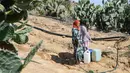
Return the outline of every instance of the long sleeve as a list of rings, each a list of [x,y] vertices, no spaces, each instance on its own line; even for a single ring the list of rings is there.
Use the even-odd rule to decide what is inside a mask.
[[[86,36],[90,41],[91,39],[91,38],[88,32],[86,27],[84,27],[84,31]]]
[[[81,31],[80,32],[82,39],[84,42],[87,41],[91,40],[91,38],[88,32],[87,31],[86,27],[82,25],[80,28],[82,29],[80,29]]]

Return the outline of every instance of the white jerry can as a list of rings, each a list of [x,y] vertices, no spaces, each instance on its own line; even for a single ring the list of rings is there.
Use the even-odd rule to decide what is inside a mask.
[[[92,61],[95,61],[96,62],[101,60],[101,50],[99,49],[93,49],[92,56]]]
[[[90,55],[90,51],[88,50],[87,49],[84,53],[84,63],[90,63],[91,59]]]

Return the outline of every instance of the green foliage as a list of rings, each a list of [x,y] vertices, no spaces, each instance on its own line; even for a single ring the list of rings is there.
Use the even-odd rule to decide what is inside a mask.
[[[4,12],[5,10],[4,6],[1,4],[0,5],[0,22],[4,20],[5,20],[6,17]]]
[[[129,26],[130,18],[130,6],[127,2],[127,0],[106,0],[108,1],[102,0],[102,4],[103,4],[102,6],[98,5],[91,4],[90,1],[91,0],[80,0],[79,3],[72,3],[68,1],[70,0],[41,0],[41,1],[33,3],[32,4],[32,10],[34,5],[35,11],[37,11],[42,15],[46,16],[50,16],[58,18],[65,20],[70,18],[72,17],[74,19],[80,19],[80,20],[88,18],[89,20],[90,27],[93,26],[97,27],[98,30],[107,32],[112,30],[117,31],[126,32],[130,32],[130,27],[129,29],[130,25]]]
[[[42,2],[38,3],[37,2],[37,6],[35,10],[37,11],[42,15],[55,17],[63,19],[68,17],[69,16],[70,16],[71,11],[72,7],[71,9],[71,5],[69,1],[70,0],[42,0]]]
[[[20,59],[16,54],[12,52],[7,50],[2,50],[1,48],[0,53],[0,73],[21,73],[17,71],[19,70],[19,69],[22,65],[22,63]]]
[[[19,7],[20,8],[26,10],[24,9],[31,10],[33,8],[35,8],[35,6],[38,6],[36,4],[42,1],[40,0],[17,0],[15,5]],[[33,6],[34,7],[32,7],[32,6]]]
[[[1,35],[0,40],[0,42],[5,42],[9,43],[9,42],[13,41],[19,44],[24,44],[28,42],[28,38],[27,33],[31,32],[31,28],[27,27],[25,27],[25,25],[27,22],[24,23],[24,22],[20,24],[15,24],[15,22],[19,22],[21,20],[26,20],[28,17],[28,13],[26,9],[27,8],[22,9],[16,5],[13,4],[19,4],[17,1],[19,0],[1,0],[0,3],[0,37]],[[33,0],[29,0],[29,1],[26,2],[29,3]],[[24,3],[23,1],[22,3]],[[9,45],[8,43],[7,45]],[[14,49],[15,51],[15,48]]]
[[[9,42],[9,40],[11,40],[19,44],[24,44],[28,42],[28,38],[27,33],[31,32],[31,27],[25,27],[23,26],[24,24],[19,25],[19,26],[11,24],[5,23],[1,25],[0,34],[3,36],[0,37],[0,41],[5,41]],[[16,26],[16,27],[15,28],[15,26]],[[22,29],[22,27],[23,27],[23,28]]]
[[[93,73],[95,72],[91,70],[87,73]]]
[[[14,27],[10,24],[5,23],[1,26],[0,35],[1,33],[0,41],[8,41],[12,36],[13,38],[14,31]]]
[[[16,34],[15,38],[13,39],[16,43],[20,44],[24,44],[27,43],[28,39],[29,40],[27,35],[22,35]]]
[[[3,20],[7,23],[12,23],[20,21],[22,19],[26,20],[28,16],[27,15],[27,11],[26,10],[22,10],[15,6],[11,6],[13,7],[11,8],[7,11],[6,12],[4,11],[0,11],[0,16],[1,14],[0,21],[4,21]],[[1,10],[2,10],[2,9],[1,8]],[[12,17],[13,17],[13,18],[12,19]]]
[[[12,39],[13,41],[19,44],[23,44],[27,43],[29,39],[27,35],[28,33],[32,31],[32,28],[30,27],[26,27],[22,29],[15,32]],[[21,27],[24,25],[20,25],[20,26],[15,29],[23,28]]]
[[[26,10],[22,10],[20,11],[16,12],[18,11],[12,11],[12,13],[8,14],[7,17],[6,22],[8,23],[12,23],[17,22],[25,17],[23,16],[28,14],[26,14]],[[12,19],[12,17],[13,17],[13,18]],[[25,18],[26,20],[26,17]]]
[[[23,44],[27,43],[29,39],[27,35],[28,33],[32,31],[32,28],[26,26],[27,22],[28,21],[24,21],[28,19],[28,13],[26,9],[28,9],[28,5],[30,7],[32,2],[36,0],[0,0],[0,73],[20,73],[23,68],[28,64],[35,54],[40,46],[41,46],[42,42],[42,41],[36,45],[25,59],[24,65],[23,63],[22,65],[21,58],[18,57],[18,51],[17,49],[12,42],[13,41],[17,43],[18,44]],[[23,20],[23,22],[19,22],[22,20]]]
[[[83,19],[88,18],[87,15],[88,17],[89,15],[90,19],[93,14],[92,13],[94,12],[94,8],[95,8],[94,4],[90,4],[90,1],[88,0],[80,0],[78,4],[74,7],[74,12],[73,17],[76,19]]]
[[[31,60],[37,51],[40,47],[43,41],[41,41],[34,47],[33,47],[28,55],[25,59],[23,66],[24,69],[26,66]]]
[[[108,31],[112,30],[124,32],[130,32],[130,28],[128,28],[129,26],[130,13],[129,9],[130,7],[128,3],[127,5],[127,1],[119,0],[111,0],[104,2],[104,0],[102,1],[103,5],[103,6],[91,4],[89,0],[80,0],[80,2],[75,6],[74,11],[75,11],[73,15],[74,18],[77,19],[83,19],[88,18],[90,23],[90,26],[96,26],[97,28],[98,29],[102,31]]]
[[[128,49],[130,50],[130,45],[128,45]]]
[[[96,17],[96,13],[100,8],[100,6],[95,6],[94,4],[90,4],[90,1],[88,0],[80,0],[78,4],[76,5],[75,5],[74,9],[73,18],[76,19],[82,20],[83,19],[87,19],[85,18],[89,19],[90,26],[94,26],[95,24]]]
[[[16,1],[17,0],[1,0],[1,4],[5,7],[6,10],[10,8],[9,7],[13,6]]]
[[[45,11],[47,11],[46,15],[48,15],[52,16],[57,17],[64,13],[66,9],[62,2],[64,1],[62,0],[51,0],[47,2],[47,5],[45,5]]]
[[[23,65],[20,57],[18,57],[18,55],[10,51],[4,49],[0,49],[0,73],[20,73],[22,69],[26,67],[26,66],[31,60],[37,51],[40,47],[42,43],[42,41],[41,41],[35,46],[34,46],[28,55],[24,60],[24,61]]]

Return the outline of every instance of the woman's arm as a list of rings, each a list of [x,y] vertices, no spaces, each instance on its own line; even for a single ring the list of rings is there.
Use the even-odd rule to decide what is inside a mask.
[[[91,41],[91,38],[88,32],[86,27],[84,26],[83,28],[85,29],[83,29],[85,34],[87,38]]]

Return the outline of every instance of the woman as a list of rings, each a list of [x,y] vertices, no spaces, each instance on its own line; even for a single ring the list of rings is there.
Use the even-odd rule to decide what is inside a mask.
[[[80,31],[80,21],[79,20],[75,20],[73,24],[72,33],[72,41],[74,49],[74,57],[77,63],[80,63],[78,62],[82,61],[82,57],[83,53],[82,46],[79,44],[81,44]]]
[[[88,49],[89,47],[89,42],[92,41],[88,31],[88,25],[89,27],[88,20],[89,19],[83,19],[81,20],[80,29],[80,35],[82,39],[82,44],[84,48],[84,51]]]

